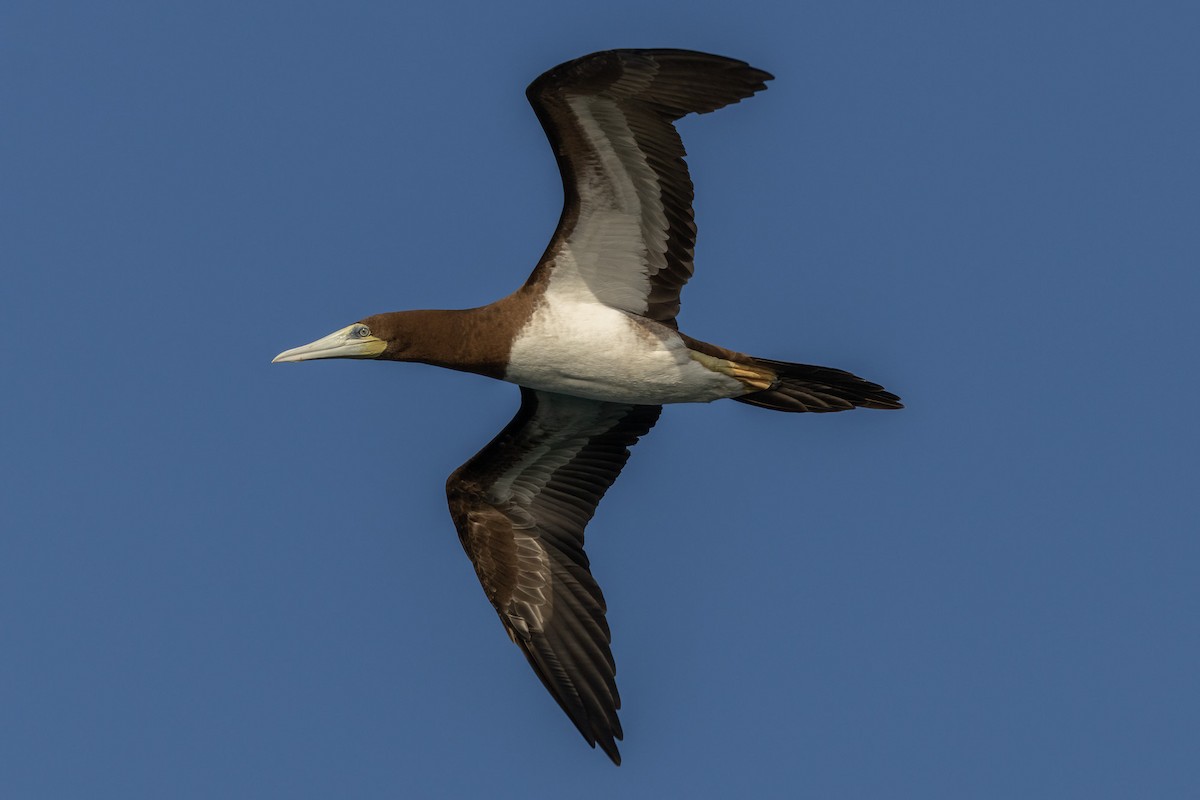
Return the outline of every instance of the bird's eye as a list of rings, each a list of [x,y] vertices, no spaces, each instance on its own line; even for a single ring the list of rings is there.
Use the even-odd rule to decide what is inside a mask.
[[[356,338],[364,338],[370,335],[370,331],[368,327],[364,325],[358,325],[353,331],[352,335]]]

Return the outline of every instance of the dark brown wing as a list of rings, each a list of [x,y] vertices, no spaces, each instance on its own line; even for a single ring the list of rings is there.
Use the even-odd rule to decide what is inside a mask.
[[[451,475],[446,485],[450,510],[462,542],[486,594],[514,642],[519,645],[541,681],[591,745],[599,744],[615,763],[621,763],[615,741],[623,738],[617,712],[620,706],[603,594],[592,576],[584,549],[584,527],[629,457],[629,448],[656,423],[662,407],[608,403],[521,388],[522,404],[516,416],[491,443]]]
[[[565,202],[558,228],[530,282],[548,282],[547,290],[593,300],[674,326],[680,291],[692,274],[696,229],[693,219],[693,186],[684,160],[685,150],[672,122],[689,113],[707,113],[763,90],[771,75],[740,61],[686,50],[613,50],[582,57],[549,70],[528,86],[527,95],[553,147],[563,179]]]

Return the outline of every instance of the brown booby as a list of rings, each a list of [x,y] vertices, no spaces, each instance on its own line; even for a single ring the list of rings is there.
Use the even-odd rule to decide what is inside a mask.
[[[739,61],[689,50],[607,50],[564,63],[536,78],[526,93],[554,149],[566,197],[556,232],[529,279],[514,293],[489,305],[473,309],[394,312],[367,317],[314,342],[279,354],[276,363],[329,358],[364,358],[421,362],[509,381],[521,386],[521,405],[514,419],[485,447],[450,476],[446,487],[451,516],[485,593],[541,681],[588,742],[621,763],[615,741],[623,737],[605,602],[583,549],[585,526],[628,458],[629,448],[657,422],[663,404],[729,399],[782,412],[831,412],[856,408],[898,409],[899,398],[876,384],[837,369],[756,358],[694,339],[678,331],[679,294],[694,270],[693,188],[674,121],[688,114],[710,112],[762,91],[771,75]]]

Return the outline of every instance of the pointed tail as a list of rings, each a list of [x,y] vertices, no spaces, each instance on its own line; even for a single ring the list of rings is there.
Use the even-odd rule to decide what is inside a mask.
[[[754,367],[775,374],[771,387],[733,398],[740,402],[775,410],[791,412],[829,412],[846,410],[858,407],[880,409],[903,409],[899,396],[885,390],[879,385],[838,369],[749,357],[749,361]]]

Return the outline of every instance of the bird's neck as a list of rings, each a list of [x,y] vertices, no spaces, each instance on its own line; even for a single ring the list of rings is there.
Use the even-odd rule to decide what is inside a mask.
[[[400,330],[411,333],[408,339],[412,344],[395,360],[412,361],[474,373],[496,378],[503,378],[507,363],[511,340],[522,319],[507,299],[479,308],[455,310],[424,310],[397,312],[395,322]]]

